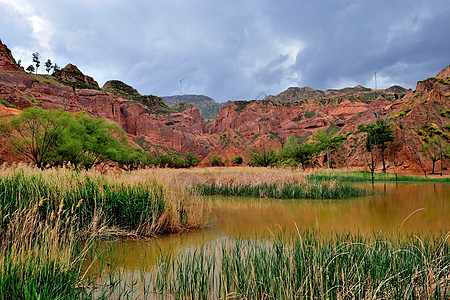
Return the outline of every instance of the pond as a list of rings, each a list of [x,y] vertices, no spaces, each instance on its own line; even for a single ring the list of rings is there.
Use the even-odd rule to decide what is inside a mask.
[[[211,206],[211,219],[208,227],[200,231],[158,237],[145,240],[104,241],[95,247],[95,252],[106,254],[108,260],[114,260],[114,265],[128,274],[135,274],[152,268],[161,253],[175,255],[181,250],[186,250],[200,244],[210,244],[230,238],[256,238],[266,235],[270,235],[281,228],[287,233],[296,233],[298,227],[300,231],[313,228],[325,234],[345,231],[372,234],[406,232],[437,233],[450,230],[450,185],[441,183],[378,183],[374,185],[375,195],[365,197],[341,200],[315,200],[293,199],[288,200],[235,197],[213,197],[207,198]],[[372,188],[371,184],[363,184],[364,188]],[[95,263],[91,269],[96,269]]]

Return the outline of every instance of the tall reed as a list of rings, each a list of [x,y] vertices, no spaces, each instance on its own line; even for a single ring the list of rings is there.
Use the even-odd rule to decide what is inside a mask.
[[[450,296],[450,256],[449,234],[419,238],[415,235],[393,239],[385,239],[378,236],[370,237],[357,234],[337,234],[331,237],[325,237],[314,231],[305,231],[296,236],[287,236],[279,235],[269,240],[229,240],[212,247],[205,246],[181,253],[175,257],[163,257],[154,275],[154,290],[171,294],[178,298],[207,299],[211,298],[292,299],[300,299],[304,298],[319,299],[446,299]]]
[[[235,184],[200,184],[193,187],[193,191],[205,195],[239,196],[248,196],[264,198],[273,198],[286,199],[290,198],[327,199],[335,199],[366,196],[372,192],[363,189],[339,183],[335,181],[330,181],[328,182],[312,182],[300,185],[298,184],[272,184],[268,185],[264,184],[251,184],[247,185]]]
[[[83,262],[94,238],[117,236],[150,236],[174,232],[203,227],[206,218],[202,205],[183,189],[165,185],[158,182],[150,172],[138,180],[124,173],[117,176],[106,177],[94,172],[76,172],[65,169],[42,171],[25,167],[11,168],[0,169],[0,253],[0,299],[68,299],[96,297],[92,290],[84,288],[86,282],[82,270]]]

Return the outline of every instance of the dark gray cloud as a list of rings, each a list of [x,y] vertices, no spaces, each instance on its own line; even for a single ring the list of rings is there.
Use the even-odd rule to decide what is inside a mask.
[[[48,57],[62,66],[70,62],[76,64],[84,72],[94,77],[101,84],[110,79],[120,79],[146,94],[169,95],[181,92],[205,94],[219,101],[253,98],[261,92],[276,94],[291,86],[309,86],[323,89],[357,85],[373,86],[374,71],[378,76],[378,88],[397,84],[414,88],[416,81],[434,75],[442,68],[450,63],[450,40],[448,36],[450,29],[450,2],[446,0],[418,1],[363,0],[273,1],[239,0],[221,1],[213,0],[167,1],[69,0],[65,1],[35,0],[0,0],[0,38],[9,45],[17,59],[30,63],[32,52],[39,51],[44,59]]]

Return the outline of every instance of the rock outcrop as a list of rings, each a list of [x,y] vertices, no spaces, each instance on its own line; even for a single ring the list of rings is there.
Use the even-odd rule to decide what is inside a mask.
[[[57,80],[63,84],[70,86],[74,89],[94,89],[101,90],[98,84],[93,78],[82,73],[76,66],[72,64],[68,64],[62,69],[56,72],[53,76]]]
[[[0,41],[0,70],[9,71],[23,71],[23,68],[19,67],[12,55],[11,51],[10,50],[7,46],[3,44],[1,40]]]

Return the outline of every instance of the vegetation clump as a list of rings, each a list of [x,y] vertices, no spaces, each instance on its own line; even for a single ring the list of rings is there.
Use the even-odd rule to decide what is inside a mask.
[[[413,109],[409,107],[400,112],[396,114],[392,114],[388,119],[398,119],[403,117]]]
[[[72,115],[66,111],[58,110],[45,110],[39,107],[31,107],[22,111],[22,113],[9,119],[1,124],[1,128],[14,148],[32,161],[38,168],[43,169],[70,164],[77,169],[81,168],[89,169],[100,165],[105,171],[115,163],[126,168],[142,166],[151,159],[151,154],[129,146],[127,142],[125,132],[118,124],[108,122],[103,119],[90,118],[83,110]]]
[[[450,265],[448,235],[418,237],[411,235],[388,239],[376,235],[371,237],[360,234],[336,234],[330,237],[324,236],[316,231],[299,231],[298,235],[288,237],[279,232],[274,237],[261,240],[250,239],[246,240],[236,239],[222,241],[214,245],[214,249],[207,245],[199,246],[193,251],[186,251],[174,256],[163,256],[157,265],[166,266],[153,272],[153,290],[161,295],[169,290],[178,298],[198,297],[203,298],[217,297],[226,298],[230,295],[237,298],[278,299],[316,298],[337,299],[353,298],[364,299],[404,299],[444,299],[450,296],[448,272]]]
[[[158,234],[175,232],[202,227],[205,219],[200,205],[183,189],[179,189],[171,183],[155,177],[150,173],[140,173],[138,177],[124,174],[121,179],[105,177],[93,172],[76,172],[65,169],[41,171],[34,169],[20,168],[14,170],[8,169],[0,169],[0,253],[0,299],[94,299],[93,292],[83,288],[91,284],[90,279],[86,277],[82,265],[94,238],[125,236],[143,236],[148,237]]]
[[[232,184],[202,184],[194,187],[194,191],[203,195],[241,196],[246,196],[262,198],[295,199],[338,199],[364,196],[368,194],[366,190],[339,183],[333,181],[331,182],[313,182],[301,185],[295,184],[272,184],[268,185],[264,184],[252,184],[248,185]]]

